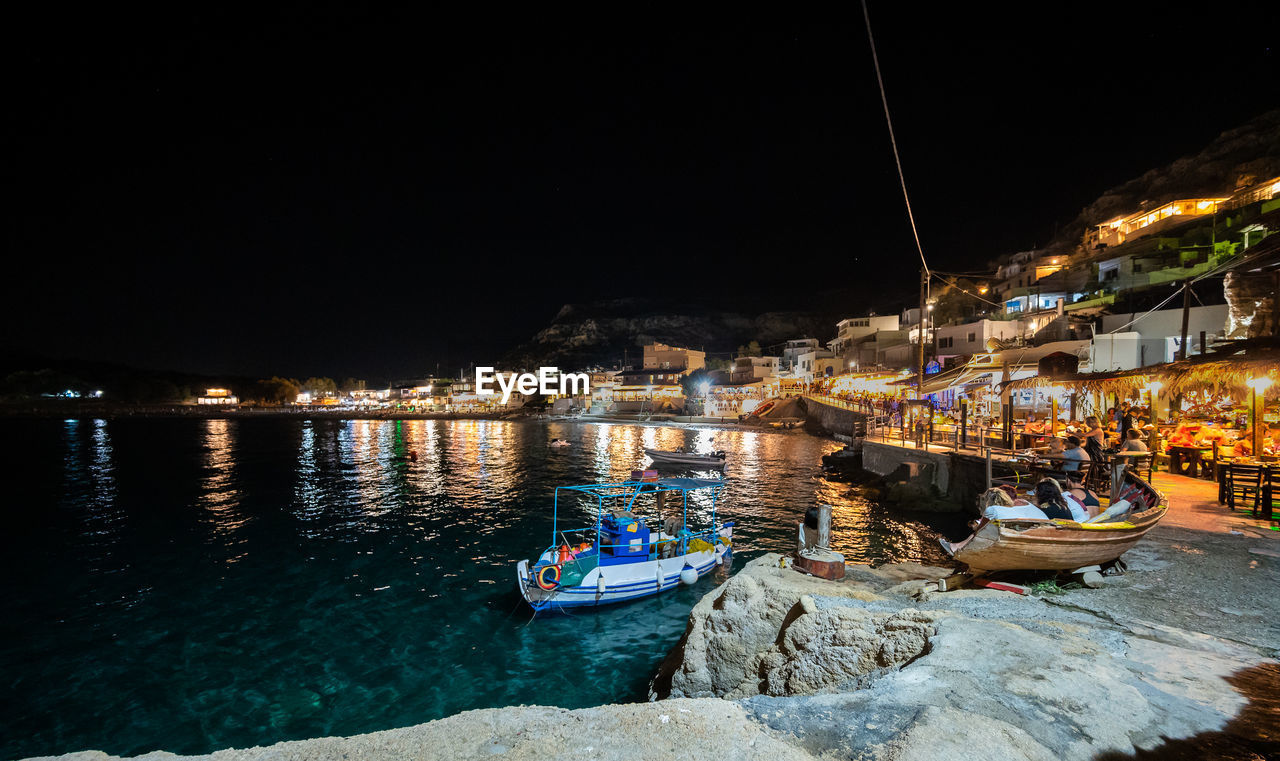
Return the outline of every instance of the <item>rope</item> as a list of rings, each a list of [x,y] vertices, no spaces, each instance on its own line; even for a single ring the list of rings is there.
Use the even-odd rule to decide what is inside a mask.
[[[915,241],[925,272],[929,274],[929,269],[923,252],[910,203],[893,127],[877,54],[871,27],[868,8],[866,0],[862,0],[862,7],[875,69],[891,141],[894,156],[903,192],[910,223]]]

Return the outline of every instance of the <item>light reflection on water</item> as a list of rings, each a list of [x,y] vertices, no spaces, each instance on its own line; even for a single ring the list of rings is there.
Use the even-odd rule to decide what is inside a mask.
[[[624,479],[644,462],[644,447],[728,451],[727,487],[716,507],[720,520],[735,520],[738,557],[794,547],[795,523],[820,500],[834,507],[833,544],[851,560],[939,560],[931,532],[818,475],[819,457],[839,445],[802,434],[581,422],[247,420],[9,421],[3,461],[18,475],[15,498],[5,506],[11,557],[27,576],[10,601],[14,614],[0,621],[0,669],[10,687],[3,714],[21,732],[0,732],[0,758],[97,748],[124,755],[156,749],[193,753],[323,735],[346,735],[417,723],[472,708],[532,702],[575,707],[643,698],[647,680],[682,632],[689,607],[719,581],[711,578],[653,599],[573,616],[544,616],[533,622],[514,590],[514,565],[549,542],[554,486]],[[585,525],[593,519],[594,504],[561,504],[562,514]],[[690,498],[690,514],[709,515],[709,494]],[[549,447],[555,437],[571,441],[567,449]]]

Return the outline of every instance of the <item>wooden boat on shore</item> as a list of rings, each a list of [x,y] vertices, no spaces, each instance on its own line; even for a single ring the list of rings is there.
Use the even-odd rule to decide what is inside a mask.
[[[645,448],[644,452],[655,464],[666,465],[677,465],[711,467],[722,467],[725,463],[726,457],[725,452],[719,451],[708,453],[699,453],[680,451],[669,451]]]
[[[1161,520],[1167,511],[1167,498],[1135,473],[1127,472],[1117,499],[1125,499],[1144,508],[1137,512],[1131,512],[1119,522],[1086,524],[1063,520],[1023,519],[1000,519],[991,521],[980,527],[971,540],[954,554],[955,559],[969,566],[969,573],[976,575],[991,571],[1012,570],[1073,570],[1112,562],[1130,549]]]

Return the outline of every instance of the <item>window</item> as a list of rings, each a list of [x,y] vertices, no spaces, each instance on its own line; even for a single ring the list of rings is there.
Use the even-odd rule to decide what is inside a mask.
[[[953,337],[948,336],[946,337],[942,337],[938,339],[939,348],[951,348],[953,344]]]
[[[976,339],[976,332],[969,332],[967,335],[967,343],[973,343]]]

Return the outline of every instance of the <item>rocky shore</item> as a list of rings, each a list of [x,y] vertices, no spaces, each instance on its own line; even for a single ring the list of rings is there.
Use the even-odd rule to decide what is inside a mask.
[[[1274,594],[1280,572],[1270,536],[1245,532],[1193,532],[1177,527],[1160,529],[1129,556],[1130,574],[1108,578],[1105,588],[1026,596],[983,590],[937,593],[928,582],[949,571],[915,565],[851,566],[843,582],[822,581],[781,566],[778,554],[751,561],[694,607],[685,634],[651,683],[651,702],[571,710],[534,706],[472,711],[417,726],[345,738],[322,738],[201,756],[216,761],[315,759],[637,759],[933,759],[1264,758],[1280,749],[1280,606]],[[114,758],[93,750],[60,757],[65,761],[103,761]],[[159,751],[141,758],[176,759]]]

